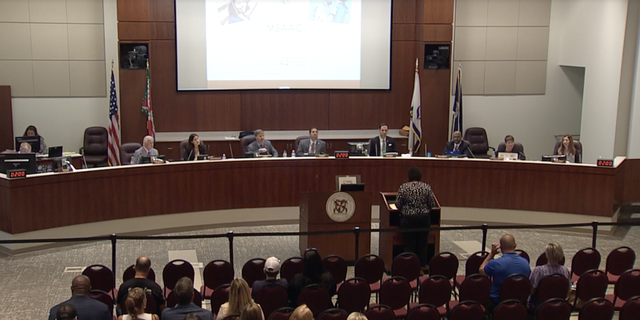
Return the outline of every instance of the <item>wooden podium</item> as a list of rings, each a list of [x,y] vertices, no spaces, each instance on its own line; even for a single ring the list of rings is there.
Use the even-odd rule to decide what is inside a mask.
[[[404,251],[404,247],[402,233],[396,232],[380,232],[379,241],[379,256],[384,260],[386,269],[391,271],[391,263],[396,256]],[[380,192],[382,199],[380,206],[380,229],[399,228],[400,224],[400,211],[395,208],[395,203],[397,192]],[[440,231],[431,231],[429,235],[428,245],[427,261],[430,261],[434,254],[440,252]],[[430,223],[431,227],[440,227],[441,215],[441,209],[437,197],[435,197],[436,207],[432,208],[430,212]]]
[[[348,204],[340,199],[331,199],[338,192],[324,192],[304,193],[300,194],[300,211],[299,228],[300,232],[351,230],[355,227],[366,229],[371,229],[371,216],[372,196],[371,192],[363,191],[356,192],[344,192],[352,197],[355,203],[355,211],[351,217],[341,222],[332,220],[327,213],[328,208],[339,221],[347,216],[342,213]],[[333,255],[338,255],[348,261],[357,261],[355,250],[355,237],[352,233],[300,236],[299,243],[300,252],[303,253],[306,248],[316,247],[322,256]],[[360,233],[359,240],[358,255],[362,256],[370,252],[371,237],[369,233]]]

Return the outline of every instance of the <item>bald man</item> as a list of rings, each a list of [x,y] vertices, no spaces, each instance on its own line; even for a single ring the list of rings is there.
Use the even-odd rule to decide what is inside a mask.
[[[529,262],[516,253],[515,250],[517,245],[514,237],[509,234],[505,234],[500,239],[500,243],[493,243],[491,251],[482,264],[479,269],[479,273],[486,276],[491,276],[493,280],[490,294],[491,302],[497,304],[499,300],[500,287],[505,279],[512,274],[522,274],[528,278],[531,272]],[[499,253],[502,250],[502,256],[494,260],[495,255]],[[492,305],[487,306],[491,309]]]
[[[158,151],[154,147],[154,138],[151,136],[145,136],[143,140],[143,146],[136,150],[133,155],[130,162],[132,164],[140,164],[142,161],[142,157],[146,157],[157,156],[159,155]]]
[[[134,288],[140,288],[151,295],[155,301],[156,309],[154,313],[160,315],[165,307],[165,300],[163,296],[162,290],[156,282],[147,278],[151,269],[151,262],[149,258],[141,255],[136,261],[134,266],[135,274],[134,278],[125,281],[119,288],[116,303],[120,309],[124,306],[124,302],[130,290]]]
[[[462,140],[462,134],[459,130],[452,133],[452,140],[447,142],[445,148],[443,152],[444,155],[450,154],[454,154],[465,155],[470,158],[473,158],[474,156],[471,151],[469,142]]]
[[[112,314],[104,303],[93,299],[88,296],[91,288],[89,279],[83,275],[79,275],[73,279],[71,288],[72,296],[69,300],[63,302],[53,307],[50,311],[49,320],[55,320],[57,316],[58,310],[62,305],[69,304],[73,305],[76,310],[78,320],[112,320]]]

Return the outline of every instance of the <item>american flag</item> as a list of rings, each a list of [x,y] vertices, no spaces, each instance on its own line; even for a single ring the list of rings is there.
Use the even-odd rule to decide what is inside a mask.
[[[462,101],[463,95],[462,95],[461,72],[461,68],[459,67],[457,71],[457,78],[456,83],[454,103],[452,109],[453,116],[452,119],[450,135],[450,140],[451,140],[454,132],[458,131],[462,131],[462,109],[463,105]]]
[[[416,64],[414,82],[414,88],[410,112],[411,119],[410,121],[411,125],[409,137],[409,144],[408,144],[410,155],[417,154],[419,149],[421,145],[422,140],[421,97],[421,89],[420,85],[418,63],[418,59],[416,59]]]
[[[109,135],[108,138],[108,162],[110,166],[120,165],[120,161],[119,157],[120,153],[120,125],[118,109],[116,89],[115,82],[113,66],[111,70],[110,95],[109,114],[109,118],[110,124],[108,130]]]

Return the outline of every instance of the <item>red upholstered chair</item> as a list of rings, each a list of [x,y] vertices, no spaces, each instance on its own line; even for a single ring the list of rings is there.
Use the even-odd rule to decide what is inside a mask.
[[[579,277],[585,272],[592,269],[599,269],[601,259],[601,255],[596,249],[592,248],[586,248],[578,251],[574,256],[572,260],[571,269],[572,282],[577,282]]]
[[[214,315],[218,313],[221,305],[229,301],[230,288],[230,284],[225,284],[216,288],[213,292],[210,299],[211,310]]]
[[[458,258],[454,253],[448,252],[441,252],[435,255],[434,255],[429,264],[429,275],[432,276],[436,275],[440,275],[445,277],[452,282],[452,291],[455,295],[455,281],[459,264]]]
[[[395,277],[402,277],[406,279],[410,283],[412,291],[417,291],[418,287],[418,279],[420,275],[421,268],[420,261],[417,255],[413,253],[409,252],[404,252],[394,258],[391,267],[391,275]]]
[[[437,308],[431,305],[427,304],[419,304],[410,309],[407,315],[406,320],[440,320],[440,314],[437,309]]]
[[[495,308],[493,312],[492,320],[527,320],[527,310],[525,306],[520,301],[513,299],[500,302]]]
[[[118,291],[115,287],[115,278],[111,270],[107,267],[103,265],[98,264],[94,264],[89,266],[83,270],[82,274],[88,277],[90,281],[92,289],[106,292],[111,298],[111,299],[115,301]]]
[[[455,284],[459,287],[464,280],[466,278],[474,274],[479,274],[479,269],[481,265],[485,259],[489,252],[483,251],[478,251],[469,256],[465,265],[465,275],[456,275],[456,279]]]
[[[568,295],[570,288],[571,284],[569,280],[564,276],[560,274],[553,274],[543,278],[536,289],[537,300],[536,303],[540,303],[554,298],[566,299]]]
[[[120,161],[122,165],[126,165],[130,164],[131,159],[136,150],[140,148],[142,144],[138,143],[125,143],[120,146]]]
[[[424,280],[420,285],[418,295],[419,303],[410,303],[410,308],[412,308],[419,304],[429,304],[435,306],[442,317],[447,316],[448,306],[448,302],[450,301],[452,288],[451,283],[446,277],[439,275],[433,275]]]
[[[516,249],[515,252],[523,258],[530,262],[530,257],[527,252],[521,249]]]
[[[548,263],[548,260],[545,252],[542,252],[536,261],[536,266],[539,266],[544,265]],[[565,265],[565,258],[564,256],[560,262],[559,260],[559,264],[561,265]]]
[[[612,303],[604,298],[595,298],[588,301],[582,308],[579,314],[579,320],[611,320],[613,317],[615,311]]]
[[[166,300],[166,306],[170,308],[174,307],[176,306],[178,302],[178,298],[175,294],[175,292],[171,291],[168,296]],[[198,290],[194,289],[193,303],[197,306],[202,308],[202,296]]]
[[[394,313],[398,319],[403,319],[407,316],[409,301],[411,297],[412,291],[411,287],[407,279],[400,277],[392,277],[385,280],[382,285],[380,291],[380,304],[391,307],[394,311]]]
[[[448,317],[449,320],[482,320],[484,317],[484,310],[482,306],[478,303],[474,301],[462,301],[456,306],[452,309]]]
[[[605,272],[609,280],[609,284],[615,284],[622,273],[628,270],[633,269],[635,263],[636,257],[634,250],[629,247],[623,246],[612,250],[607,257],[606,261]]]
[[[637,320],[640,313],[640,296],[636,296],[628,300],[623,306],[620,311],[619,316],[619,320]]]
[[[289,320],[290,317],[294,309],[289,307],[285,307],[277,310],[272,313],[267,319],[270,320]]]
[[[393,311],[389,306],[381,305],[378,305],[370,307],[364,313],[368,320],[394,320],[396,319],[395,315]]]
[[[294,278],[297,273],[302,273],[304,266],[304,261],[302,257],[297,256],[295,257],[291,257],[285,260],[282,264],[280,268],[280,277],[287,280],[288,283],[293,283]]]
[[[203,278],[204,282],[202,287],[201,285],[201,291],[204,299],[209,299],[214,290],[218,287],[224,284],[230,284],[234,277],[234,270],[232,265],[228,261],[219,259],[220,260],[214,260],[208,263],[205,267],[203,273]]]
[[[326,310],[322,312],[317,316],[316,315],[316,320],[346,320],[349,314],[347,311],[337,308],[332,308]]]
[[[581,275],[576,285],[576,298],[573,305],[574,310],[579,309],[578,301],[585,302],[595,298],[605,297],[606,292],[608,285],[608,278],[604,272],[596,269],[592,269],[587,271]]]
[[[323,311],[332,307],[331,297],[329,293],[323,286],[316,284],[312,284],[305,287],[301,292],[298,298],[297,304],[299,305],[306,304],[309,309],[311,310],[314,315],[319,315]]]
[[[351,278],[344,281],[337,292],[337,306],[342,309],[346,310],[348,312],[361,312],[370,305],[371,290],[367,281],[361,278]]]
[[[567,301],[563,299],[555,298],[546,301],[542,303],[536,312],[536,320],[569,320],[571,315],[571,307]]]
[[[250,288],[251,288],[256,280],[266,280],[266,275],[264,272],[264,267],[266,260],[263,258],[254,258],[244,263],[242,270],[242,277],[248,284]]]
[[[337,255],[329,255],[322,259],[323,268],[331,274],[337,286],[337,289],[339,289],[340,285],[345,281],[347,272],[347,262],[341,257]]]
[[[640,269],[632,269],[624,272],[619,278],[615,286],[614,291],[614,295],[606,295],[606,298],[610,301],[612,301],[616,310],[620,310],[625,302],[636,296],[640,296]]]
[[[134,265],[130,265],[125,271],[123,274],[123,282],[127,282],[126,281],[135,277],[135,274]],[[149,279],[155,282],[156,278],[155,271],[151,267],[147,276],[147,279]]]
[[[513,299],[517,300],[524,304],[526,304],[531,291],[531,285],[530,281],[528,277],[521,274],[512,274],[505,279],[500,288],[499,301],[503,301]]]
[[[372,293],[377,293],[379,292],[382,280],[385,270],[384,261],[378,256],[374,254],[370,254],[362,257],[358,259],[355,265],[355,277],[363,278],[369,283]]]
[[[449,303],[449,309],[451,310],[457,305],[461,302],[466,301],[474,301],[482,305],[486,304],[489,300],[489,297],[491,289],[491,280],[487,277],[480,274],[475,274],[466,278],[460,286],[459,291],[459,300],[451,300]]]
[[[288,295],[287,291],[283,286],[276,284],[269,284],[261,287],[255,294],[255,302],[261,305],[261,307],[266,318],[267,318],[275,311],[285,307],[288,305]]]
[[[195,273],[193,266],[188,261],[181,259],[176,259],[167,263],[163,269],[163,274],[164,294],[166,299],[175,286],[179,279],[186,277],[194,281],[194,277]]]

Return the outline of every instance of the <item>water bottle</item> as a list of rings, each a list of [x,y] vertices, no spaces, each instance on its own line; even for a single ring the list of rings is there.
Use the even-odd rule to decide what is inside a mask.
[[[286,149],[283,153],[283,157],[287,157],[287,154]]]
[[[226,160],[226,154],[223,154],[222,156],[222,160]]]
[[[295,150],[292,150],[291,155],[291,157],[296,157]]]

